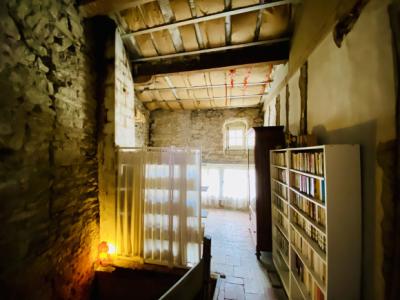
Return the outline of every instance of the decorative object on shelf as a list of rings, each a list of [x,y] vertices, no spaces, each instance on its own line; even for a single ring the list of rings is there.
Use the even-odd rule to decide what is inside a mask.
[[[359,299],[361,271],[361,193],[359,145],[325,145],[320,146],[301,148],[292,148],[270,151],[271,171],[271,185],[273,236],[273,261],[289,299],[314,299],[318,300],[335,299]]]

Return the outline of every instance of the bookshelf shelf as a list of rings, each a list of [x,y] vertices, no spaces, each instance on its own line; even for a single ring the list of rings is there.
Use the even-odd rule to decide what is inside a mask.
[[[281,200],[286,204],[288,204],[287,200],[274,191],[272,191],[272,194]]]
[[[296,247],[296,246],[293,245],[291,246],[293,250],[297,255],[303,263],[307,270],[312,276],[314,281],[318,286],[324,294],[326,294],[326,290],[324,282],[321,279],[311,267],[311,265],[309,259],[304,256],[301,251],[301,250]]]
[[[287,187],[286,183],[282,182],[279,180],[273,178],[272,180],[277,183],[281,184],[282,186]]]
[[[281,209],[274,204],[274,208],[287,220],[288,220],[288,215],[284,213]]]
[[[281,224],[277,223],[275,223],[275,225],[279,230],[284,237],[289,241],[289,237],[287,236],[289,236],[288,231],[283,228]]]
[[[320,258],[325,262],[326,262],[326,253],[321,250],[317,243],[310,238],[308,236],[301,227],[296,224],[291,224],[291,225],[294,229],[296,231],[301,235],[303,239],[305,239],[308,244],[313,250],[316,254],[317,253]]]
[[[310,294],[307,290],[306,286],[305,285],[301,280],[298,275],[297,275],[293,272],[291,272],[291,278],[294,278],[290,281],[297,283],[296,284],[299,289],[301,294],[301,298],[307,300],[311,300],[310,295]]]
[[[286,170],[287,170],[287,167],[286,166],[276,165],[272,164],[271,166],[275,168]]]
[[[291,208],[302,217],[312,226],[316,229],[321,233],[324,235],[326,235],[326,232],[324,227],[320,225],[315,223],[315,221],[297,207],[295,205],[291,205]]]
[[[360,269],[361,245],[361,206],[360,157],[358,145],[322,145],[322,146],[274,150],[270,151],[271,171],[272,201],[271,205],[276,217],[272,218],[273,226],[273,242],[273,260],[286,291],[289,299],[331,300],[338,299],[360,299],[359,291],[361,274]],[[289,244],[281,242],[285,238]]]
[[[286,292],[290,291],[289,290],[289,278],[290,274],[289,269],[286,269],[286,271],[281,263],[281,265],[277,264],[274,260],[274,264],[277,271],[282,281],[283,286]]]
[[[291,187],[289,187],[289,190],[299,195],[305,199],[311,202],[312,202],[317,205],[325,208],[325,204],[323,203],[319,200],[311,197],[306,194],[299,191],[295,188]]]
[[[302,175],[313,178],[320,180],[324,180],[324,178],[325,177],[314,174],[301,171],[294,169],[290,169],[289,171],[293,173],[299,174]]]

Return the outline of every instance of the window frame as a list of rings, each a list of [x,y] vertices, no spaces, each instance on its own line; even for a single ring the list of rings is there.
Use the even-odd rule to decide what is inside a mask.
[[[226,122],[224,125],[224,150],[227,151],[242,151],[247,149],[247,132],[248,126],[246,120],[240,119],[234,119],[236,120],[231,120]],[[233,139],[231,135],[232,131],[238,131],[240,130],[242,135],[241,142],[240,144],[236,143],[235,144],[231,144],[232,139],[233,140],[238,140],[241,138],[239,137]]]

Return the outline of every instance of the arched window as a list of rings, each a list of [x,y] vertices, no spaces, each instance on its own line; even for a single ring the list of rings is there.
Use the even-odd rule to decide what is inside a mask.
[[[224,145],[225,150],[245,150],[246,148],[246,140],[248,125],[247,127],[247,122],[244,120],[229,120],[231,121],[227,121],[224,125],[224,136],[225,140]]]

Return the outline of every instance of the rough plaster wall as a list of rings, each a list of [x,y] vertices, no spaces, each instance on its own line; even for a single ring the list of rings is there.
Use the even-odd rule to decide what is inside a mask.
[[[72,1],[3,1],[0,5],[0,45],[1,49],[0,66],[0,150],[0,283],[2,299],[82,299],[88,296],[98,238],[97,161],[96,156],[96,102],[94,93],[95,75],[90,43],[83,30],[83,24]]]
[[[341,49],[337,49],[330,34],[309,58],[309,87],[308,128],[309,132],[316,133],[322,142],[331,143],[361,143],[363,175],[363,220],[364,224],[363,233],[364,243],[363,272],[363,299],[384,299],[382,269],[383,257],[381,223],[384,214],[381,202],[382,183],[383,177],[382,170],[377,164],[377,157],[381,154],[376,150],[379,144],[395,138],[395,103],[393,71],[393,61],[391,43],[391,35],[386,5],[389,1],[382,1],[372,0],[367,6],[352,31],[344,41]]]
[[[167,147],[171,146],[184,147],[201,147],[202,151],[202,158],[204,163],[247,163],[247,154],[243,151],[230,151],[225,153],[223,147],[224,140],[223,133],[224,122],[235,118],[246,119],[249,127],[262,126],[263,122],[261,110],[254,108],[248,109],[201,110],[199,111],[174,111],[174,112],[159,110],[151,113],[151,120],[152,120],[150,141],[152,146],[159,147]]]

